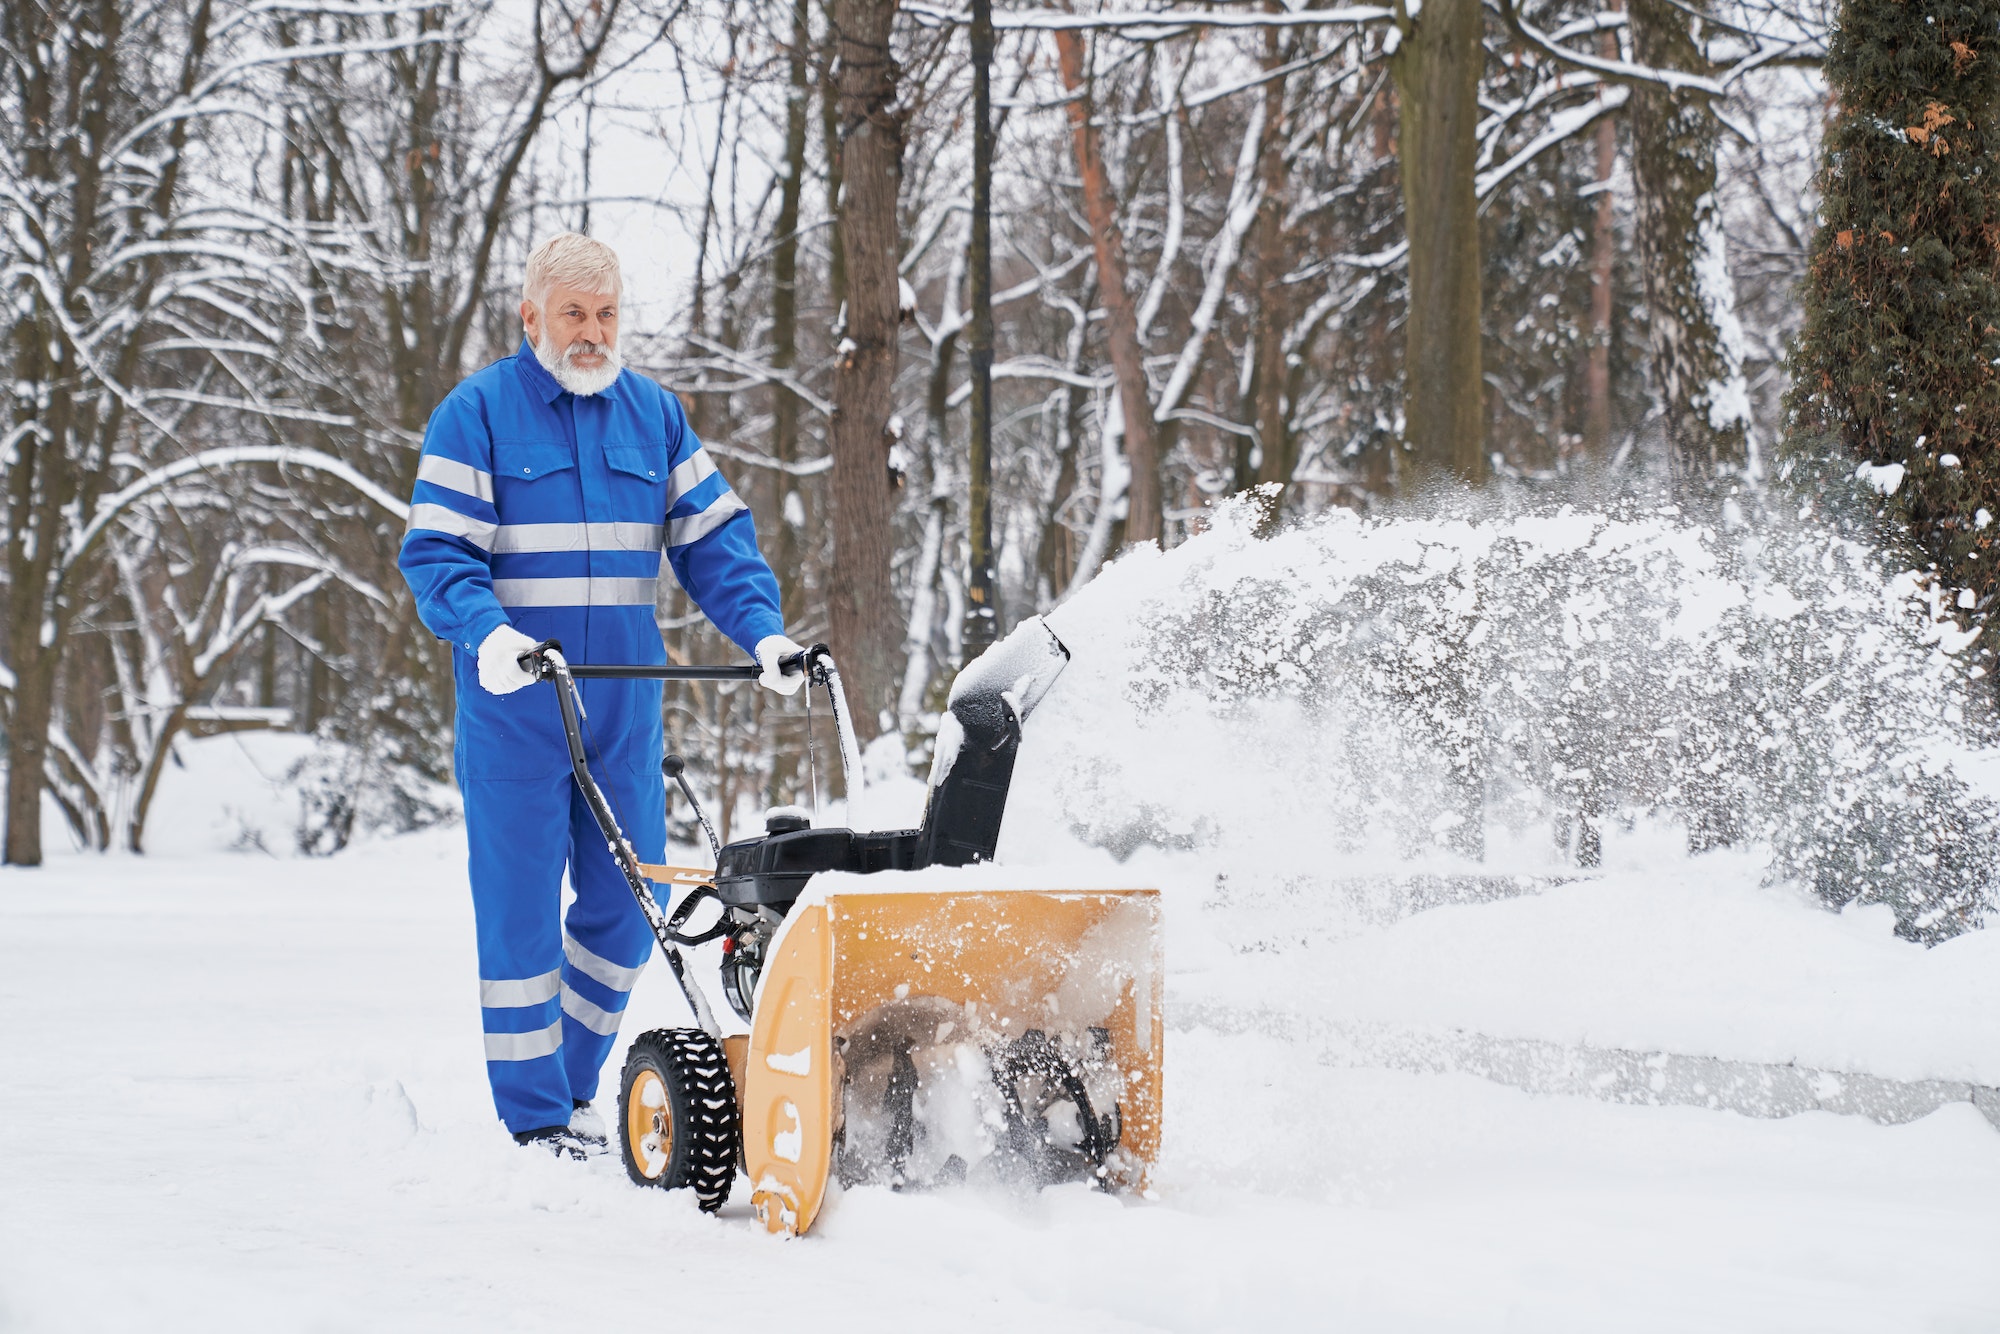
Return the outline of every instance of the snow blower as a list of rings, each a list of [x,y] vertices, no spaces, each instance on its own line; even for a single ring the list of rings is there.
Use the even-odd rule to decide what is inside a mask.
[[[701,1209],[719,1210],[742,1167],[757,1216],[772,1233],[803,1234],[814,1222],[832,1182],[913,1189],[967,1182],[1029,1187],[1083,1180],[1110,1191],[1142,1188],[1160,1147],[1162,977],[1158,894],[1149,889],[1055,891],[996,887],[990,871],[973,884],[949,871],[993,859],[1024,723],[1069,660],[1067,650],[1038,617],[967,666],[954,681],[940,728],[921,827],[888,832],[816,827],[798,807],[770,811],[763,836],[720,845],[675,755],[664,763],[707,835],[714,869],[641,864],[588,768],[576,679],[752,680],[757,667],[568,665],[553,641],[523,655],[522,665],[555,686],[576,779],[693,1013],[694,1027],[655,1029],[633,1039],[619,1084],[618,1133],[628,1175],[641,1186],[693,1189]],[[835,662],[822,644],[786,662],[829,700],[850,793],[860,777],[858,750]],[[680,950],[720,940],[722,995],[750,1032],[726,1038]],[[717,912],[705,928],[689,925],[707,903]],[[655,890],[682,894],[669,912]]]

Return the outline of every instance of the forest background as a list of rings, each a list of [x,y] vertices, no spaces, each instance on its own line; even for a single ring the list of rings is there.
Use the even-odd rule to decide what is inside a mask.
[[[1854,443],[1854,411],[1788,401],[1800,328],[1818,318],[1811,390],[1847,373],[1824,255],[1852,252],[1856,230],[1822,225],[1823,141],[1842,124],[1825,66],[1863,12],[1966,30],[1933,42],[1981,103],[1923,103],[1896,143],[1958,172],[1985,162],[1994,7],[1849,0],[1839,19],[1819,0],[1433,0],[1334,6],[1281,2],[1001,8],[993,69],[993,622],[969,604],[968,376],[972,86],[966,12],[918,0],[12,0],[0,32],[0,281],[8,315],[0,695],[8,755],[5,860],[38,864],[45,792],[81,846],[143,850],[148,807],[177,737],[276,725],[322,739],[302,771],[301,849],[332,852],[360,830],[448,819],[451,693],[447,654],[418,624],[394,564],[426,416],[464,373],[518,346],[518,273],[530,245],[558,228],[600,234],[626,259],[626,362],[669,386],[754,513],[794,638],[833,645],[874,763],[922,765],[950,677],[985,635],[1059,603],[1134,544],[1185,542],[1224,499],[1252,490],[1272,528],[1335,506],[1387,511],[1473,488],[1504,504],[1668,505],[1723,525],[1757,521],[1795,463],[1833,457],[1891,466],[1925,444],[1918,424]],[[752,689],[670,691],[670,734],[731,816],[797,795],[808,723]],[[677,662],[735,656],[677,591],[664,591],[659,620]],[[1967,532],[1973,495],[1955,493],[1911,533]],[[1967,223],[1989,283],[1996,235],[1982,215]],[[1957,601],[1968,626],[1985,612],[1983,584]]]

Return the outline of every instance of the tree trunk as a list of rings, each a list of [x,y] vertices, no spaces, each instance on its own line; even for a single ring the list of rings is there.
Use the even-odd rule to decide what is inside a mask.
[[[58,335],[59,322],[32,277],[17,279],[28,313],[13,325],[14,425],[36,422],[36,430],[17,430],[7,474],[9,511],[7,529],[8,661],[17,678],[10,723],[4,862],[33,867],[42,862],[40,806],[57,674],[64,643],[62,618],[50,599],[57,557],[63,546],[63,513],[73,500],[78,477],[73,457],[79,410],[72,388],[77,370],[70,341]],[[34,128],[20,154],[28,175],[52,201],[68,195],[72,213],[69,240],[72,280],[88,279],[92,213],[96,206],[96,147],[102,141],[67,116],[88,95],[101,118],[111,98],[81,93],[81,86],[112,84],[116,31],[95,33],[93,43],[75,43],[76,34],[57,33],[58,14],[11,7],[3,30],[8,48],[21,54],[18,77],[23,125]],[[90,316],[71,287],[60,298],[80,323]],[[66,35],[74,44],[66,52],[55,45]]]
[[[1716,195],[1716,126],[1700,94],[1643,84],[1633,89],[1630,106],[1638,250],[1648,311],[1648,336],[1656,389],[1661,399],[1669,475],[1677,495],[1703,496],[1746,467],[1748,402],[1734,336],[1735,318],[1722,251],[1723,237]],[[1633,0],[1630,21],[1637,63],[1705,75],[1710,69],[1695,39],[1689,16],[1676,0]]]
[[[807,145],[810,41],[808,0],[794,0],[786,124],[786,175],[781,187],[772,265],[772,365],[788,375],[795,370],[797,358],[797,282],[798,234]],[[805,501],[795,475],[786,468],[776,472],[778,576],[788,625],[803,614],[800,534],[790,515]],[[770,454],[781,463],[791,464],[799,457],[799,399],[789,388],[774,386]]]
[[[13,654],[17,678],[10,721],[9,760],[6,802],[5,864],[38,867],[42,861],[40,803],[45,784],[44,766],[53,707],[56,654],[41,650],[28,659]]]
[[[1255,227],[1257,259],[1254,284],[1257,306],[1254,417],[1260,456],[1255,478],[1259,484],[1279,488],[1266,499],[1263,532],[1273,532],[1282,512],[1284,492],[1296,462],[1288,429],[1285,396],[1287,381],[1283,344],[1289,313],[1283,279],[1288,268],[1283,223],[1288,196],[1282,124],[1286,80],[1281,76],[1268,78],[1264,85],[1265,123],[1258,164],[1264,190]],[[1264,68],[1271,72],[1283,63],[1276,29],[1265,29]]]
[[[139,785],[128,816],[125,834],[127,850],[135,855],[144,853],[143,840],[146,820],[165,765],[171,759],[173,743],[183,729],[190,698],[185,694],[160,721],[141,771]]]
[[[42,860],[39,817],[47,740],[52,712],[56,649],[42,647],[41,626],[61,506],[67,495],[66,441],[31,393],[16,396],[15,422],[22,425],[40,415],[49,435],[24,430],[17,434],[14,459],[8,471],[9,539],[6,553],[8,584],[7,660],[16,676],[8,730],[9,755],[4,860],[8,865],[37,866]],[[51,345],[41,319],[22,319],[14,329],[16,377],[26,385],[46,384],[53,376],[45,351]],[[67,401],[67,394],[58,389],[47,406],[59,410]]]
[[[890,424],[898,359],[899,291],[899,196],[904,126],[896,101],[899,74],[890,46],[896,0],[834,0],[833,17],[838,55],[841,197],[836,229],[846,263],[847,323],[834,369],[830,500],[834,551],[829,583],[832,630],[860,741],[867,742],[880,733],[884,712],[891,707],[899,618],[891,580],[894,508],[889,464]]]
[[[1073,148],[1078,167],[1107,319],[1106,335],[1119,394],[1126,455],[1130,469],[1125,536],[1127,543],[1158,542],[1163,538],[1162,505],[1155,423],[1138,341],[1135,305],[1126,284],[1126,263],[1122,237],[1086,90],[1083,37],[1075,30],[1062,29],[1055,34],[1073,134]]]
[[[1612,184],[1616,162],[1616,123],[1608,116],[1600,121],[1596,131],[1596,181],[1598,190],[1593,228],[1591,334],[1586,371],[1587,406],[1583,445],[1586,454],[1602,462],[1608,455],[1612,423],[1610,352],[1615,250],[1615,211]],[[1600,42],[1600,54],[1609,60],[1618,56],[1616,35],[1606,32]]]
[[[312,614],[312,631],[315,642],[309,662],[305,722],[305,732],[315,733],[320,724],[333,714],[333,674],[328,661],[333,652],[332,629],[329,604],[331,595],[328,590],[322,589],[310,595]]]
[[[23,277],[25,315],[14,324],[15,424],[34,420],[39,429],[19,435],[7,474],[8,656],[18,679],[10,726],[4,859],[8,864],[41,864],[40,805],[57,691],[72,616],[63,581],[76,578],[76,568],[64,569],[68,515],[91,513],[110,475],[108,459],[121,434],[125,399],[104,391],[103,377],[123,386],[133,382],[163,257],[145,259],[132,272],[107,275],[94,269],[99,247],[123,203],[107,197],[103,167],[113,133],[113,113],[130,109],[112,92],[123,87],[125,7],[107,1],[70,10],[7,8],[0,43],[20,57],[13,64],[22,126],[17,159],[40,196],[63,203],[43,215],[64,225],[43,240],[52,251],[64,251],[59,293]],[[186,118],[176,120],[155,149],[165,163],[145,203],[149,219],[164,223],[171,213],[189,131]],[[208,47],[212,5],[200,0],[189,20],[186,48],[179,53],[179,95],[188,97],[201,73]],[[142,314],[124,326],[122,337],[99,342],[86,361],[62,327],[88,327],[97,312],[116,302]]]
[[[811,38],[809,0],[793,0],[785,147],[786,176],[782,182],[772,261],[772,365],[789,377],[797,367],[797,284],[798,236],[809,127]],[[782,613],[789,628],[800,625],[805,611],[804,542],[808,495],[788,467],[774,472],[773,565],[780,589]],[[799,459],[799,399],[791,389],[778,384],[772,388],[771,455],[782,464],[790,465]],[[769,787],[770,805],[793,801],[798,778],[798,746],[778,746],[773,749]],[[790,716],[770,710],[764,716],[767,723]]]
[[[825,202],[828,215],[838,221],[842,205],[842,128],[841,93],[838,84],[840,37],[836,0],[826,0],[828,29],[819,67],[821,130],[826,161]],[[847,291],[845,247],[840,228],[837,224],[830,232],[828,260],[828,298],[838,326],[843,322]]]
[[[1481,266],[1475,179],[1479,109],[1477,94],[1483,59],[1480,0],[1430,0],[1415,20],[1398,15],[1403,38],[1390,63],[1398,90],[1400,171],[1408,243],[1409,300],[1405,327],[1405,468],[1417,478],[1445,473],[1476,484],[1486,478],[1481,337]]]

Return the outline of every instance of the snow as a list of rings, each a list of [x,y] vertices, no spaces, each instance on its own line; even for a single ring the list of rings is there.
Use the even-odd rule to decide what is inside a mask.
[[[1752,421],[1748,386],[1742,368],[1748,354],[1748,343],[1735,308],[1735,286],[1728,269],[1726,236],[1720,207],[1713,194],[1705,194],[1696,202],[1697,242],[1695,265],[1697,285],[1702,304],[1714,326],[1720,362],[1716,378],[1705,388],[1710,426],[1718,432],[1740,425],[1747,431]]]
[[[809,1075],[811,1068],[811,1048],[807,1047],[793,1053],[768,1052],[764,1058],[767,1067],[777,1072],[800,1076]]]
[[[11,1328],[26,1331],[604,1328],[698,1311],[707,1293],[755,1293],[760,1310],[803,1312],[825,1330],[929,1327],[942,1311],[967,1330],[1204,1330],[1270,1327],[1591,1330],[1978,1328],[2000,1300],[1994,1268],[2000,1137],[1967,1106],[1895,1128],[1821,1114],[1768,1122],[1712,1112],[1533,1097],[1474,1077],[1332,1067],[1285,1038],[1177,1022],[1167,1034],[1168,1140],[1153,1200],[1117,1200],[1066,1187],[1041,1194],[846,1192],[802,1243],[782,1244],[758,1232],[744,1190],[712,1221],[684,1199],[632,1188],[606,1158],[578,1167],[516,1149],[493,1124],[478,1056],[471,926],[454,838],[445,831],[367,845],[322,862],[220,854],[130,862],[65,857],[44,872],[0,874],[0,1002],[10,1020],[11,1075],[1,1088],[0,1298]],[[628,1029],[682,1021],[663,968],[643,979]],[[1275,982],[1239,999],[1292,1005]],[[96,1020],[76,1025],[81,986]],[[1176,966],[1169,993],[1195,979]]]
[[[1899,463],[1876,465],[1863,463],[1856,468],[1855,478],[1882,495],[1889,496],[1896,492],[1906,474],[1906,466]]]
[[[1002,724],[1001,707],[1017,724],[1025,722],[1067,663],[1067,654],[1039,617],[1031,617],[961,670],[952,684],[948,700],[951,710],[940,723],[933,749],[930,786],[935,787],[950,773],[965,742],[962,712],[990,730]]]
[[[1368,520],[1340,510],[1261,541],[1242,510],[1220,509],[1208,534],[1169,553],[1133,552],[1047,620],[1074,656],[1033,722],[1061,745],[1023,748],[1011,814],[1122,856],[1143,845],[1203,853],[1261,906],[1283,911],[1337,859],[1348,870],[1464,868],[1466,772],[1484,771],[1486,842],[1508,837],[1533,851],[1511,870],[1551,871],[1551,829],[1584,803],[1606,801],[1605,821],[1701,819],[1703,790],[1727,793],[1727,814],[1770,853],[1767,877],[1840,886],[1865,900],[1895,903],[1910,932],[1982,910],[1993,874],[1988,823],[2000,818],[2000,788],[1973,781],[1973,760],[1996,740],[1967,721],[1961,653],[1970,638],[1947,614],[1947,590],[1846,537],[1765,518],[1752,530],[1703,529],[1665,510],[1603,515],[1571,509]],[[1049,840],[1002,835],[1002,861],[1034,856]]]
[[[175,760],[161,784],[148,815],[146,845],[150,853],[179,856],[211,851],[257,850],[276,855],[291,855],[302,813],[297,790],[286,778],[291,768],[314,754],[313,738],[285,732],[249,731],[196,740],[182,738],[175,743]]]
[[[1829,914],[1790,891],[1759,887],[1756,866],[1740,855],[1717,853],[1669,869],[1633,867],[1494,902],[1440,906],[1377,932],[1365,932],[1257,965],[1265,986],[1298,1007],[1354,1025],[1385,1024],[1412,1031],[1462,1030],[1583,1047],[1697,1053],[1733,1060],[1866,1072],[1904,1080],[1945,1079],[2000,1086],[2000,982],[2000,935],[1976,931],[1926,951],[1895,938],[1890,912],[1879,906]],[[1229,1001],[1233,969],[1219,965],[1208,982],[1183,986],[1181,996]]]
[[[1867,718],[1854,692],[1883,701],[1882,663],[1935,683],[1938,648],[1896,631],[1917,589],[1820,549],[1794,566],[1775,539],[1753,578],[1704,532],[1572,513],[1500,521],[1334,522],[1258,544],[1232,530],[1113,565],[1049,621],[1074,657],[1025,729],[999,865],[909,878],[985,888],[1150,887],[1160,891],[1167,933],[1166,1135],[1146,1196],[1107,1197],[1079,1187],[837,1192],[808,1238],[785,1244],[762,1234],[742,1182],[719,1217],[628,1183],[615,1156],[577,1165],[511,1144],[494,1121],[481,1060],[472,926],[460,832],[363,838],[331,858],[289,856],[299,794],[287,786],[297,740],[268,732],[185,744],[157,799],[149,857],[58,854],[40,871],[0,870],[0,1012],[10,1074],[0,1083],[0,1329],[89,1331],[614,1328],[672,1320],[750,1295],[758,1320],[808,1319],[816,1329],[1086,1330],[1987,1329],[2000,1306],[2000,1136],[1968,1089],[2000,1085],[2000,936],[1973,930],[1928,949],[1895,936],[1891,906],[1830,911],[1772,869],[1758,842],[1691,858],[1671,808],[1605,811],[1602,868],[1582,872],[1550,847],[1551,807],[1498,787],[1485,827],[1485,861],[1399,838],[1398,815],[1350,797],[1355,785],[1395,778],[1388,790],[1428,826],[1439,815],[1428,772],[1392,729],[1317,697],[1343,657],[1294,650],[1347,595],[1408,589],[1408,609],[1377,601],[1381,641],[1427,668],[1516,647],[1531,620],[1570,645],[1547,671],[1595,678],[1595,663],[1753,652],[1759,636],[1804,633],[1875,643],[1876,658],[1801,661],[1793,711]],[[1930,1114],[1900,1122],[1683,1097],[1676,1082],[1692,1059],[1791,1075],[1827,1106],[1880,1081],[1960,1081]],[[1937,712],[1909,724],[1975,795],[2000,784],[2000,756],[1951,733]],[[1521,592],[1494,569],[1583,561],[1603,575],[1530,609],[1497,607]],[[623,1033],[687,1022],[667,969],[641,979]],[[1559,1091],[1526,1092],[1501,1058],[1529,1051],[1570,1066]],[[978,1052],[938,1035],[937,1064],[977,1081]],[[1666,590],[1641,615],[1618,612],[1637,570]],[[1468,649],[1457,620],[1485,610],[1486,646]],[[1592,1061],[1609,1053],[1640,1072],[1616,1086]]]
[[[934,999],[885,1008],[858,1031],[846,1034],[843,1177],[929,1183],[952,1175],[963,1181],[992,1180],[997,1129],[1005,1125],[1004,1109],[985,1051],[1000,1034],[960,1031],[965,1013]],[[895,1117],[887,1108],[897,1049],[906,1053],[918,1076],[909,1112],[918,1132],[900,1168],[892,1168],[888,1145],[895,1132]]]
[[[772,1135],[772,1151],[775,1156],[787,1162],[798,1163],[802,1150],[803,1134],[799,1123],[797,1107],[791,1100],[784,1100],[780,1113],[789,1123],[790,1128],[777,1131]]]

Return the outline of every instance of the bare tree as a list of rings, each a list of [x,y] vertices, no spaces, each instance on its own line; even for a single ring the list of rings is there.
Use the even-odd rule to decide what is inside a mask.
[[[1107,340],[1117,383],[1121,431],[1129,467],[1125,537],[1127,542],[1158,542],[1162,536],[1160,480],[1153,409],[1142,363],[1133,298],[1128,289],[1123,239],[1091,112],[1091,101],[1085,71],[1084,36],[1074,29],[1058,29],[1055,36],[1073,130],[1074,150],[1107,319]]]
[[[147,794],[189,722],[253,704],[317,733],[335,781],[446,771],[449,695],[442,656],[411,616],[393,562],[423,419],[468,363],[510,350],[518,334],[504,290],[535,228],[644,207],[683,218],[701,256],[688,302],[655,328],[630,330],[629,357],[682,394],[758,519],[795,634],[834,643],[867,732],[888,716],[920,748],[945,678],[967,652],[966,66],[965,12],[940,0],[733,0],[696,10],[672,0],[548,0],[509,9],[445,0],[276,5],[259,0],[31,0],[7,11],[4,153],[8,385],[0,686],[14,784],[44,783],[83,843],[142,842]],[[992,530],[999,625],[1079,590],[1130,540],[1186,541],[1217,500],[1258,484],[1278,488],[1270,519],[1385,501],[1427,471],[1526,489],[1559,484],[1577,449],[1657,410],[1710,426],[1732,380],[1686,350],[1729,345],[1718,222],[1728,220],[1763,403],[1774,403],[1809,192],[1769,187],[1758,163],[1807,161],[1763,140],[1819,106],[1808,79],[1768,118],[1756,69],[1814,58],[1811,21],[1747,0],[1628,13],[1605,0],[1497,0],[1498,23],[1458,0],[1396,10],[1073,0],[999,10],[994,90]],[[805,720],[746,693],[703,688],[669,696],[670,728],[730,802],[796,798]],[[661,200],[540,145],[623,117],[691,164]],[[696,661],[729,651],[672,592],[659,612],[670,655]],[[1681,135],[1657,177],[1639,160],[1655,129]],[[1746,144],[1715,163],[1721,96]]]
[[[865,741],[876,736],[893,699],[899,616],[890,575],[894,540],[890,452],[900,420],[894,406],[900,315],[900,202],[905,110],[898,104],[899,70],[891,42],[896,0],[835,0],[832,13],[838,56],[840,198],[837,229],[846,268],[846,311],[833,391],[831,505],[834,539],[829,583],[832,625],[859,732]]]

